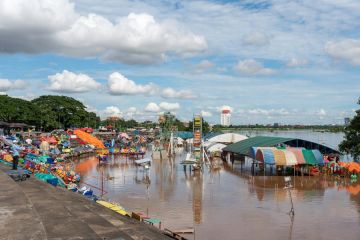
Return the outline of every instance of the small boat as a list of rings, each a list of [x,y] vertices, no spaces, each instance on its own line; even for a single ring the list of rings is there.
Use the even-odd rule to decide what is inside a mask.
[[[195,230],[194,232],[194,228],[187,228],[185,229],[181,229],[173,230],[174,233],[179,234],[194,234]]]
[[[142,166],[146,169],[149,169],[151,165],[151,162],[152,160],[148,158],[143,159],[135,160],[135,162],[138,166]]]
[[[165,228],[164,230],[164,234],[171,237],[172,238],[180,240],[187,240],[186,238],[180,235],[181,234],[176,232]]]
[[[143,159],[135,160],[135,163],[139,165],[142,165],[146,164],[151,163],[152,160],[148,158]]]
[[[191,153],[187,153],[186,156],[185,160],[182,161],[181,164],[197,164],[198,162],[192,155]]]
[[[97,200],[96,202],[101,205],[120,214],[124,216],[130,216],[123,207],[117,204],[115,204],[105,201],[101,200]]]

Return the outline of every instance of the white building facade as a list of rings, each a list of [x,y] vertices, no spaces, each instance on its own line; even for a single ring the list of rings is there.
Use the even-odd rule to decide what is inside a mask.
[[[221,125],[224,126],[230,126],[231,124],[231,114],[230,110],[223,110],[221,113]]]

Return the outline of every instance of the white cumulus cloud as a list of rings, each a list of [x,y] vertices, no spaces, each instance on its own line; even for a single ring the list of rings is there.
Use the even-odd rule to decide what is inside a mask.
[[[304,66],[308,64],[308,61],[305,59],[291,58],[287,63],[286,65],[289,67],[299,67]]]
[[[285,116],[290,115],[290,112],[287,110],[282,108],[280,109],[263,109],[258,108],[254,109],[250,109],[246,111],[248,115],[249,114],[252,115],[269,116]]]
[[[136,113],[137,112],[137,108],[135,107],[129,107],[127,110],[128,113]]]
[[[151,102],[145,107],[145,111],[150,112],[155,112],[160,113],[162,111],[175,111],[179,109],[180,109],[180,107],[179,103],[176,103],[162,102],[159,104],[153,103],[155,102]]]
[[[172,88],[166,88],[162,90],[162,92],[161,96],[164,98],[174,98],[187,99],[191,99],[196,97],[191,90],[181,90],[177,91]]]
[[[109,76],[108,81],[108,85],[110,94],[115,95],[126,95],[147,94],[154,94],[157,89],[157,88],[154,84],[150,83],[145,85],[137,84],[133,81],[128,79],[120,73],[118,72],[114,72]]]
[[[322,117],[326,116],[327,114],[326,110],[322,109],[319,109],[317,113],[317,115],[321,116]]]
[[[359,66],[360,64],[360,40],[358,39],[346,39],[341,41],[335,42],[330,41],[325,44],[325,50],[329,55],[335,59],[345,60],[351,63],[351,64]]]
[[[149,64],[165,60],[168,54],[183,56],[196,54],[206,49],[207,45],[205,38],[186,29],[175,21],[165,20],[159,22],[153,16],[146,13],[131,13],[126,16],[118,17],[116,21],[111,21],[103,16],[89,12],[86,16],[76,11],[74,1],[65,0],[2,0],[0,4],[0,52],[15,53],[21,52],[30,53],[45,53],[50,52],[75,56],[97,57],[132,64]]]
[[[251,59],[245,59],[247,60],[239,61],[235,67],[235,69],[237,72],[251,75],[270,75],[275,73],[274,69],[266,68],[260,63],[255,60]]]
[[[115,106],[110,106],[106,107],[104,111],[103,110],[105,117],[122,117],[123,114],[119,108]]]
[[[11,89],[13,85],[13,84],[10,80],[6,79],[0,79],[0,91],[7,91]]]
[[[64,70],[63,71],[63,72],[48,76],[48,79],[50,83],[48,89],[55,92],[74,93],[87,92],[89,91],[98,89],[101,85],[101,84],[97,82],[86,74],[77,74],[70,71]]]
[[[173,103],[165,102],[161,102],[159,105],[162,110],[169,111],[174,111],[179,109],[180,107],[179,103]]]
[[[210,61],[205,59],[206,60],[203,60],[199,63],[194,66],[194,71],[193,69],[194,73],[195,73],[199,74],[204,72],[209,69],[214,67],[215,65],[214,63]]]
[[[212,113],[211,112],[202,110],[201,113],[202,116],[205,117],[212,117]]]
[[[145,107],[145,111],[150,112],[160,112],[161,110],[161,108],[155,103],[153,102],[151,102]]]
[[[251,32],[243,37],[243,43],[246,45],[263,46],[269,44],[269,37],[265,34],[261,32]]]
[[[23,89],[27,87],[27,83],[25,81],[21,80],[10,81],[9,79],[0,79],[0,91],[3,92],[4,92],[15,89]]]

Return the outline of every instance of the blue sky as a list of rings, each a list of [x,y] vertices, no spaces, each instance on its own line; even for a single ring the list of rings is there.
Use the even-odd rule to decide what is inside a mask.
[[[360,3],[356,0],[287,1],[283,0],[255,1],[188,1],[152,0],[148,1],[126,0],[18,0],[0,0],[0,92],[30,100],[44,94],[68,95],[83,101],[90,111],[95,111],[104,118],[113,115],[140,120],[155,120],[160,112],[172,111],[182,120],[190,120],[194,113],[201,113],[211,123],[219,123],[221,110],[226,108],[232,110],[232,122],[239,124],[272,123],[277,122],[295,124],[326,124],[343,123],[343,117],[353,116],[360,93],[360,10]]]

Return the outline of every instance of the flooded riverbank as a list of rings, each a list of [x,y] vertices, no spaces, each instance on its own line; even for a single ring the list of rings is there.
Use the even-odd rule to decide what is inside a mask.
[[[320,239],[358,239],[360,232],[360,182],[352,183],[348,180],[331,178],[299,177],[294,178],[292,194],[295,207],[295,216],[293,222],[287,213],[290,209],[290,199],[287,190],[283,190],[283,177],[251,177],[246,174],[241,173],[239,163],[233,166],[226,164],[216,171],[210,171],[206,168],[203,172],[185,172],[179,163],[181,155],[173,161],[165,160],[154,160],[150,169],[146,170],[135,166],[133,161],[120,156],[112,157],[107,164],[99,166],[96,157],[80,161],[76,169],[82,175],[82,183],[91,186],[97,194],[108,200],[119,203],[130,211],[143,212],[150,216],[162,219],[164,227],[172,229],[195,227],[195,236],[188,235],[189,239]]]

